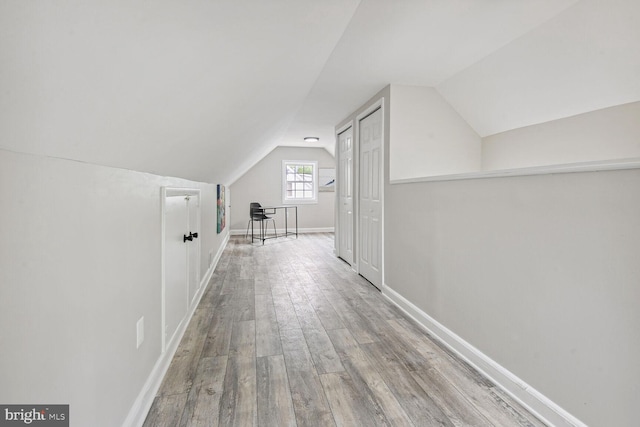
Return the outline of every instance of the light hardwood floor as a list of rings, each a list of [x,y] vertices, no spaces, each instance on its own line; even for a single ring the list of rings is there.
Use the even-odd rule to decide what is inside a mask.
[[[353,272],[348,265],[333,256],[333,234],[307,234],[299,237],[267,241],[265,245],[251,245],[243,237],[232,237],[188,327],[146,419],[145,426],[372,426],[383,425],[406,426],[545,426],[541,422],[466,364],[433,341],[425,331],[384,298],[371,284]]]

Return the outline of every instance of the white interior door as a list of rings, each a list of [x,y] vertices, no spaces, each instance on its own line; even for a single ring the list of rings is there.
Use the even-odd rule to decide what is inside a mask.
[[[188,214],[187,201],[184,195],[166,196],[165,201],[165,238],[164,267],[165,271],[164,292],[164,342],[169,343],[177,330],[182,320],[187,314],[189,302],[187,286],[188,276],[187,263],[188,245],[189,241],[184,242],[183,236],[189,233],[187,229],[188,221]]]
[[[353,130],[350,126],[350,128],[339,134],[338,140],[339,154],[339,174],[338,181],[339,203],[339,225],[338,229],[339,235],[338,251],[341,258],[352,266],[353,264],[353,228],[354,223],[353,188]]]
[[[188,230],[186,234],[192,236],[193,240],[187,242],[188,253],[187,254],[188,274],[189,304],[192,303],[200,287],[199,267],[200,253],[200,236],[199,232],[200,228],[199,217],[199,197],[195,196],[188,196],[187,204],[188,210]]]
[[[189,309],[194,303],[200,287],[200,191],[196,189],[166,188],[163,191],[163,266],[162,311],[162,340],[163,352],[172,343],[182,324],[188,316]]]
[[[357,252],[359,273],[381,290],[382,282],[382,156],[382,109],[379,108],[359,121],[358,125],[359,153],[359,191],[358,195],[359,205],[358,213],[359,223],[359,243]]]

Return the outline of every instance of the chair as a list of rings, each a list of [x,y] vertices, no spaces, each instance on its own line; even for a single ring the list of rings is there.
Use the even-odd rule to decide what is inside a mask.
[[[250,225],[252,229],[252,243],[254,239],[253,228],[253,222],[260,222],[260,239],[264,242],[266,231],[266,227],[264,223],[265,220],[272,220],[274,229],[274,236],[277,237],[276,226],[275,221],[272,217],[265,215],[260,203],[256,202],[252,202],[250,205],[250,218],[248,224],[246,233],[244,238],[248,237],[249,227]]]

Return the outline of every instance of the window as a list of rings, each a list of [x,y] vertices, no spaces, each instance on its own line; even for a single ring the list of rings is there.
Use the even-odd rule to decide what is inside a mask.
[[[283,182],[283,203],[288,204],[292,204],[317,203],[318,184],[317,181],[317,162],[313,161],[283,161],[283,170],[282,174]]]

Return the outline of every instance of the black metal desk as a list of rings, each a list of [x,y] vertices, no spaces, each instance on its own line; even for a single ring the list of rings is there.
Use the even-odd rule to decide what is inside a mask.
[[[290,235],[294,235],[298,238],[298,215],[297,210],[298,206],[294,205],[285,205],[281,206],[264,206],[260,208],[254,208],[254,210],[257,214],[270,215],[276,215],[278,210],[284,210],[285,216],[284,220],[285,226],[284,234],[279,235],[275,232],[275,228],[274,226],[274,236],[267,236],[264,225],[264,221],[261,221],[259,240],[262,240],[262,244],[264,244],[265,240],[280,237],[286,237]],[[295,232],[288,230],[289,209],[293,209],[295,213]],[[251,223],[251,238],[253,244],[254,238],[254,233],[253,220]]]

